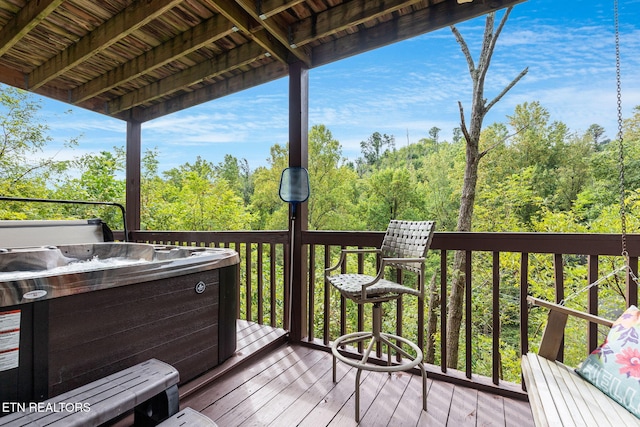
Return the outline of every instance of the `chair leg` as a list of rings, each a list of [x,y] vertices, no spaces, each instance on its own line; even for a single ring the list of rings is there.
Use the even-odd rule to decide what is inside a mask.
[[[360,421],[360,415],[359,417],[360,411],[360,379],[362,371],[362,369],[358,369],[357,371],[355,383],[355,421],[358,422]]]
[[[332,367],[333,382],[336,383],[336,370],[337,360],[334,354],[332,358],[333,360],[333,369]]]
[[[418,366],[421,372],[422,387],[423,407],[423,411],[427,412],[427,375],[423,363],[420,363],[416,366]]]
[[[336,368],[338,359],[348,365],[357,369],[355,384],[355,421],[360,422],[360,382],[362,370],[386,372],[390,375],[394,372],[407,370],[417,367],[420,371],[422,383],[422,396],[423,410],[427,411],[427,374],[423,362],[423,354],[421,349],[415,344],[402,337],[381,332],[381,303],[375,303],[373,309],[373,323],[372,332],[357,332],[344,335],[336,339],[332,345],[333,383],[337,380]],[[349,358],[339,352],[339,347],[346,345],[353,345],[367,340],[369,341],[360,359]],[[367,364],[371,352],[375,347],[387,345],[387,365]],[[405,359],[399,364],[392,364],[391,351]],[[405,344],[415,352],[415,357],[401,347]]]

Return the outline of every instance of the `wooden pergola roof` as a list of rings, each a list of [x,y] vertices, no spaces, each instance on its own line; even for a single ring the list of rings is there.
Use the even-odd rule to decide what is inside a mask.
[[[140,123],[288,75],[291,64],[298,63],[309,69],[388,44],[425,33],[517,3],[521,0],[162,0],[0,0],[0,82],[123,120]]]

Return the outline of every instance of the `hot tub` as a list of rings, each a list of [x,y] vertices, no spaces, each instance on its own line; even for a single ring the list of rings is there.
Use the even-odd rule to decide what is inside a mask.
[[[146,244],[109,242],[50,246],[34,248],[0,249],[0,402],[35,401],[51,397],[153,357],[174,365],[179,370],[181,382],[187,381],[221,363],[235,352],[236,342],[237,282],[239,257],[235,251],[219,248],[161,246]]]

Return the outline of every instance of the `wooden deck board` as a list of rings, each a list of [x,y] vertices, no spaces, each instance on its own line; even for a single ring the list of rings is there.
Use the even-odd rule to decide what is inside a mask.
[[[402,373],[389,375],[376,373],[376,377],[384,377],[384,383],[383,388],[379,389],[375,399],[369,407],[365,414],[361,414],[361,424],[371,426],[386,426],[390,424],[391,419],[399,406],[404,404],[400,398],[404,393],[413,375],[400,372]],[[417,415],[422,409],[418,408]],[[392,395],[395,398],[391,399]]]
[[[342,364],[338,364],[337,369],[337,378],[338,382],[334,384],[331,379],[331,370],[329,370],[329,381],[324,380],[317,383],[321,387],[329,392],[322,396],[320,400],[316,400],[315,404],[312,409],[303,415],[303,419],[298,425],[304,427],[326,426],[331,422],[336,415],[353,395],[355,391],[355,371]],[[371,372],[363,372],[361,380],[365,380]],[[327,359],[331,368],[331,355],[327,353]]]
[[[366,378],[361,379],[360,392],[360,410],[361,418],[364,418],[370,406],[377,395],[386,383],[387,378],[387,374],[371,372]],[[355,421],[355,380],[356,370],[352,368],[350,374],[342,379],[348,384],[346,388],[352,393],[349,398],[328,425],[333,427],[352,426],[357,425]],[[315,419],[312,412],[309,418]],[[325,381],[332,381],[330,376]],[[349,384],[351,389],[347,388]]]
[[[420,414],[419,426],[425,426],[446,425],[448,420],[449,413],[451,409],[451,405],[453,393],[456,387],[452,384],[439,381],[430,381],[429,392],[427,400],[427,412],[422,411]]]
[[[355,405],[355,370],[338,361],[337,366],[337,383],[332,382],[332,357],[330,353],[303,346],[284,343],[284,331],[239,320],[238,325],[238,350],[231,360],[199,378],[180,387],[180,408],[191,407],[210,417],[219,427],[238,426],[307,426],[311,427],[328,426],[346,427],[359,425],[354,421]],[[421,378],[407,373],[389,374],[364,371],[361,378],[360,426],[506,426],[529,427],[534,425],[529,404],[523,401],[510,399],[439,380],[427,379],[428,395],[427,412],[422,411],[421,392]],[[118,426],[131,425],[132,417],[119,421]]]
[[[476,427],[505,426],[504,399],[499,396],[493,394],[479,391],[478,393],[477,412],[477,418]]]
[[[429,413],[422,411],[422,381],[420,376],[409,375],[409,381],[400,398],[393,414],[387,425],[400,427],[405,426],[415,426],[420,425],[419,423],[422,416]],[[427,383],[427,391],[432,383],[429,379]],[[427,407],[428,411],[431,403],[428,398]]]

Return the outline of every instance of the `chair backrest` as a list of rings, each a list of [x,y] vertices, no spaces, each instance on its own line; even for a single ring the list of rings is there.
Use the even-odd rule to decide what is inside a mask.
[[[424,257],[431,243],[435,229],[435,221],[411,221],[391,220],[386,231],[381,248],[382,255],[385,257],[400,258],[415,258]],[[405,264],[399,264],[395,267],[417,271],[419,270],[419,265],[412,267]]]

